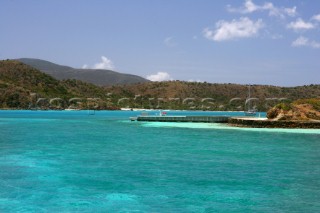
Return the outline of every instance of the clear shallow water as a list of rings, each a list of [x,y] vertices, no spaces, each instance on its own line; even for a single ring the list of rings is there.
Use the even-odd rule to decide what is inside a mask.
[[[31,111],[0,111],[0,212],[320,212],[320,131],[313,131],[304,130],[299,133],[294,133],[279,129],[267,130],[256,130],[233,128],[212,124],[147,123],[129,122],[128,117],[140,114],[136,112],[115,112],[101,111],[90,117],[86,111],[69,112]],[[179,114],[189,112],[173,112]]]

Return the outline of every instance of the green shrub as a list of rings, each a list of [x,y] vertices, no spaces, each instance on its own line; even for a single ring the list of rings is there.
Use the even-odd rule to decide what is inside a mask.
[[[291,104],[285,103],[280,103],[275,106],[277,109],[281,109],[287,111],[288,111],[292,109]]]
[[[313,108],[320,111],[320,98],[314,98],[310,99],[300,99],[294,102],[294,104],[308,104],[312,106],[313,106]]]

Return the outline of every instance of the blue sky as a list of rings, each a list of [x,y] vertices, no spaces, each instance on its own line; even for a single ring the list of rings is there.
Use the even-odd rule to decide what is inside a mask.
[[[80,68],[109,68],[119,72],[135,74],[155,80],[168,80],[205,81],[215,83],[261,84],[290,86],[320,83],[320,1],[316,0],[265,0],[163,0],[82,0],[0,0],[0,59],[10,59],[23,57],[44,59],[59,64]]]

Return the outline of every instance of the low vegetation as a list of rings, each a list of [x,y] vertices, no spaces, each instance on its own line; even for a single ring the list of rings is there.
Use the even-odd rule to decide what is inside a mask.
[[[294,121],[298,120],[305,121],[320,121],[320,98],[313,98],[311,99],[301,99],[291,102],[293,103],[279,104],[277,105],[271,109],[267,112],[267,116],[269,119],[278,120],[284,120],[289,121],[294,120]]]
[[[21,62],[12,60],[0,61],[0,108],[17,109],[32,109],[36,108],[47,109],[61,109],[73,107],[84,109],[92,108],[97,109],[118,109],[122,107],[135,108],[158,109],[220,110],[237,110],[242,111],[247,109],[248,103],[247,96],[248,88],[246,85],[232,84],[220,84],[176,81],[162,82],[150,82],[125,85],[116,85],[105,87],[98,86],[75,79],[59,80],[32,67]],[[288,111],[291,102],[300,103],[298,99],[304,99],[309,98],[307,104],[312,105],[314,109],[319,111],[320,107],[318,100],[320,96],[320,85],[313,85],[294,87],[280,87],[265,85],[252,85],[251,90],[252,96],[251,105],[260,111],[265,111],[276,105],[279,109]]]

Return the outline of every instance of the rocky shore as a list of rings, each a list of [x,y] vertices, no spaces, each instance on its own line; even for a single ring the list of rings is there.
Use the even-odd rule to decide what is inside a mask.
[[[231,118],[228,120],[228,124],[232,126],[242,127],[259,128],[295,128],[314,129],[320,129],[320,121],[310,121],[292,120],[288,121],[284,120],[256,119],[252,118],[252,119],[238,117],[236,118]]]
[[[305,128],[320,129],[320,98],[315,98],[311,99],[304,99],[298,100],[292,103],[283,103],[279,104],[272,108],[267,112],[267,118],[264,119],[258,118],[241,117],[231,118],[228,121],[229,125],[241,127],[266,128]]]

